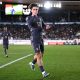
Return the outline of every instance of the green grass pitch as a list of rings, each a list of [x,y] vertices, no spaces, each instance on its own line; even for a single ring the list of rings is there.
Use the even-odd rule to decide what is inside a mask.
[[[35,65],[36,69],[35,71],[32,71],[29,66],[28,64],[33,58],[33,56],[31,56],[20,61],[14,63],[5,67],[0,69],[0,80],[80,80],[80,46],[73,45],[71,46],[72,45],[67,46],[69,45],[64,46],[60,46],[56,45],[58,46],[45,46],[45,53],[43,58],[44,64],[44,68],[45,66],[46,71],[50,73],[50,76],[46,78],[42,79],[42,76],[40,71],[37,65]],[[7,59],[4,55],[2,46],[0,46],[0,66],[10,62],[11,61],[12,61],[27,55],[30,54],[34,54],[33,50],[31,46],[15,46],[13,45],[9,47],[8,53],[9,57]]]

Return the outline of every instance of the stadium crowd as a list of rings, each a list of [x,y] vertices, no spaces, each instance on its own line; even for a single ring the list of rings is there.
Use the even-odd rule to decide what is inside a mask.
[[[47,37],[51,39],[58,40],[68,40],[66,39],[72,40],[77,37],[76,34],[80,32],[80,27],[77,25],[58,25],[54,27],[52,31],[48,33]]]
[[[77,33],[80,33],[80,25],[57,25],[53,26],[53,27],[50,31],[46,31],[42,32],[45,33],[44,36],[45,39],[58,40],[69,40],[67,39],[71,40],[75,39],[77,37]],[[0,40],[2,38],[1,35],[2,31],[3,33],[3,28],[6,27],[8,28],[8,32],[10,32],[11,36],[10,38],[13,39],[30,39],[30,32],[27,26],[23,26],[22,24],[22,26],[18,25],[17,26],[13,25],[15,26],[7,25],[9,26],[2,26],[4,25],[0,26]],[[79,36],[78,38],[80,38]]]

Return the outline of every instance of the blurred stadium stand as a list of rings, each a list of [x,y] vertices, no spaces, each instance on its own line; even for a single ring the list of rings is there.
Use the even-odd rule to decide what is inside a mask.
[[[73,1],[71,2],[65,1],[60,2],[62,3],[62,8],[52,8],[49,10],[44,9],[46,8],[40,7],[39,15],[43,17],[41,18],[43,18],[45,23],[51,25],[53,27],[51,31],[49,32],[43,32],[45,33],[44,38],[44,39],[57,40],[74,40],[74,45],[75,44],[77,44],[77,41],[76,43],[75,39],[80,39],[80,35],[76,35],[80,33],[80,1]],[[5,4],[19,4],[17,3],[21,4],[23,3],[24,5],[25,0],[22,1],[24,2],[17,2],[20,0],[13,0],[13,2],[8,2],[5,0],[6,1],[1,4],[0,5],[0,35],[1,33],[2,32],[4,27],[7,27],[9,32],[10,32],[12,36],[11,37],[11,38],[16,39],[23,40],[30,39],[30,34],[29,30],[27,26],[27,24],[25,20],[28,15],[5,15]],[[30,0],[29,4],[32,3],[30,2],[34,0]],[[38,3],[40,2],[38,1],[40,0],[36,1]],[[64,43],[67,44],[68,44],[68,42]],[[28,5],[27,3],[26,1],[26,5]],[[0,38],[1,40],[1,35]]]

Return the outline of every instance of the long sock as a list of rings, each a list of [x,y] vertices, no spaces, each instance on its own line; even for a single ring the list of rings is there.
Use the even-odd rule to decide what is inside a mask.
[[[4,50],[6,56],[7,53],[6,48]]]
[[[37,59],[34,59],[32,62],[34,65],[37,61]]]
[[[45,71],[43,67],[44,66],[39,66],[39,67],[42,73],[43,72]]]

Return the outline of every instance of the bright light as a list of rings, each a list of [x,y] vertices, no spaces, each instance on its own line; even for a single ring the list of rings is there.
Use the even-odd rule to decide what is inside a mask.
[[[58,6],[60,9],[62,7],[60,2]]]
[[[27,5],[23,5],[23,8],[27,8]]]
[[[62,6],[60,2],[59,3],[55,3],[54,6],[54,7],[61,8]]]
[[[43,7],[43,5],[42,4],[38,4],[39,7]]]
[[[44,5],[44,6],[46,9],[50,9],[52,6],[52,4],[51,3],[47,1]]]
[[[3,3],[1,2],[0,2],[1,5]]]
[[[58,3],[56,6],[56,7],[61,8],[61,3]]]

